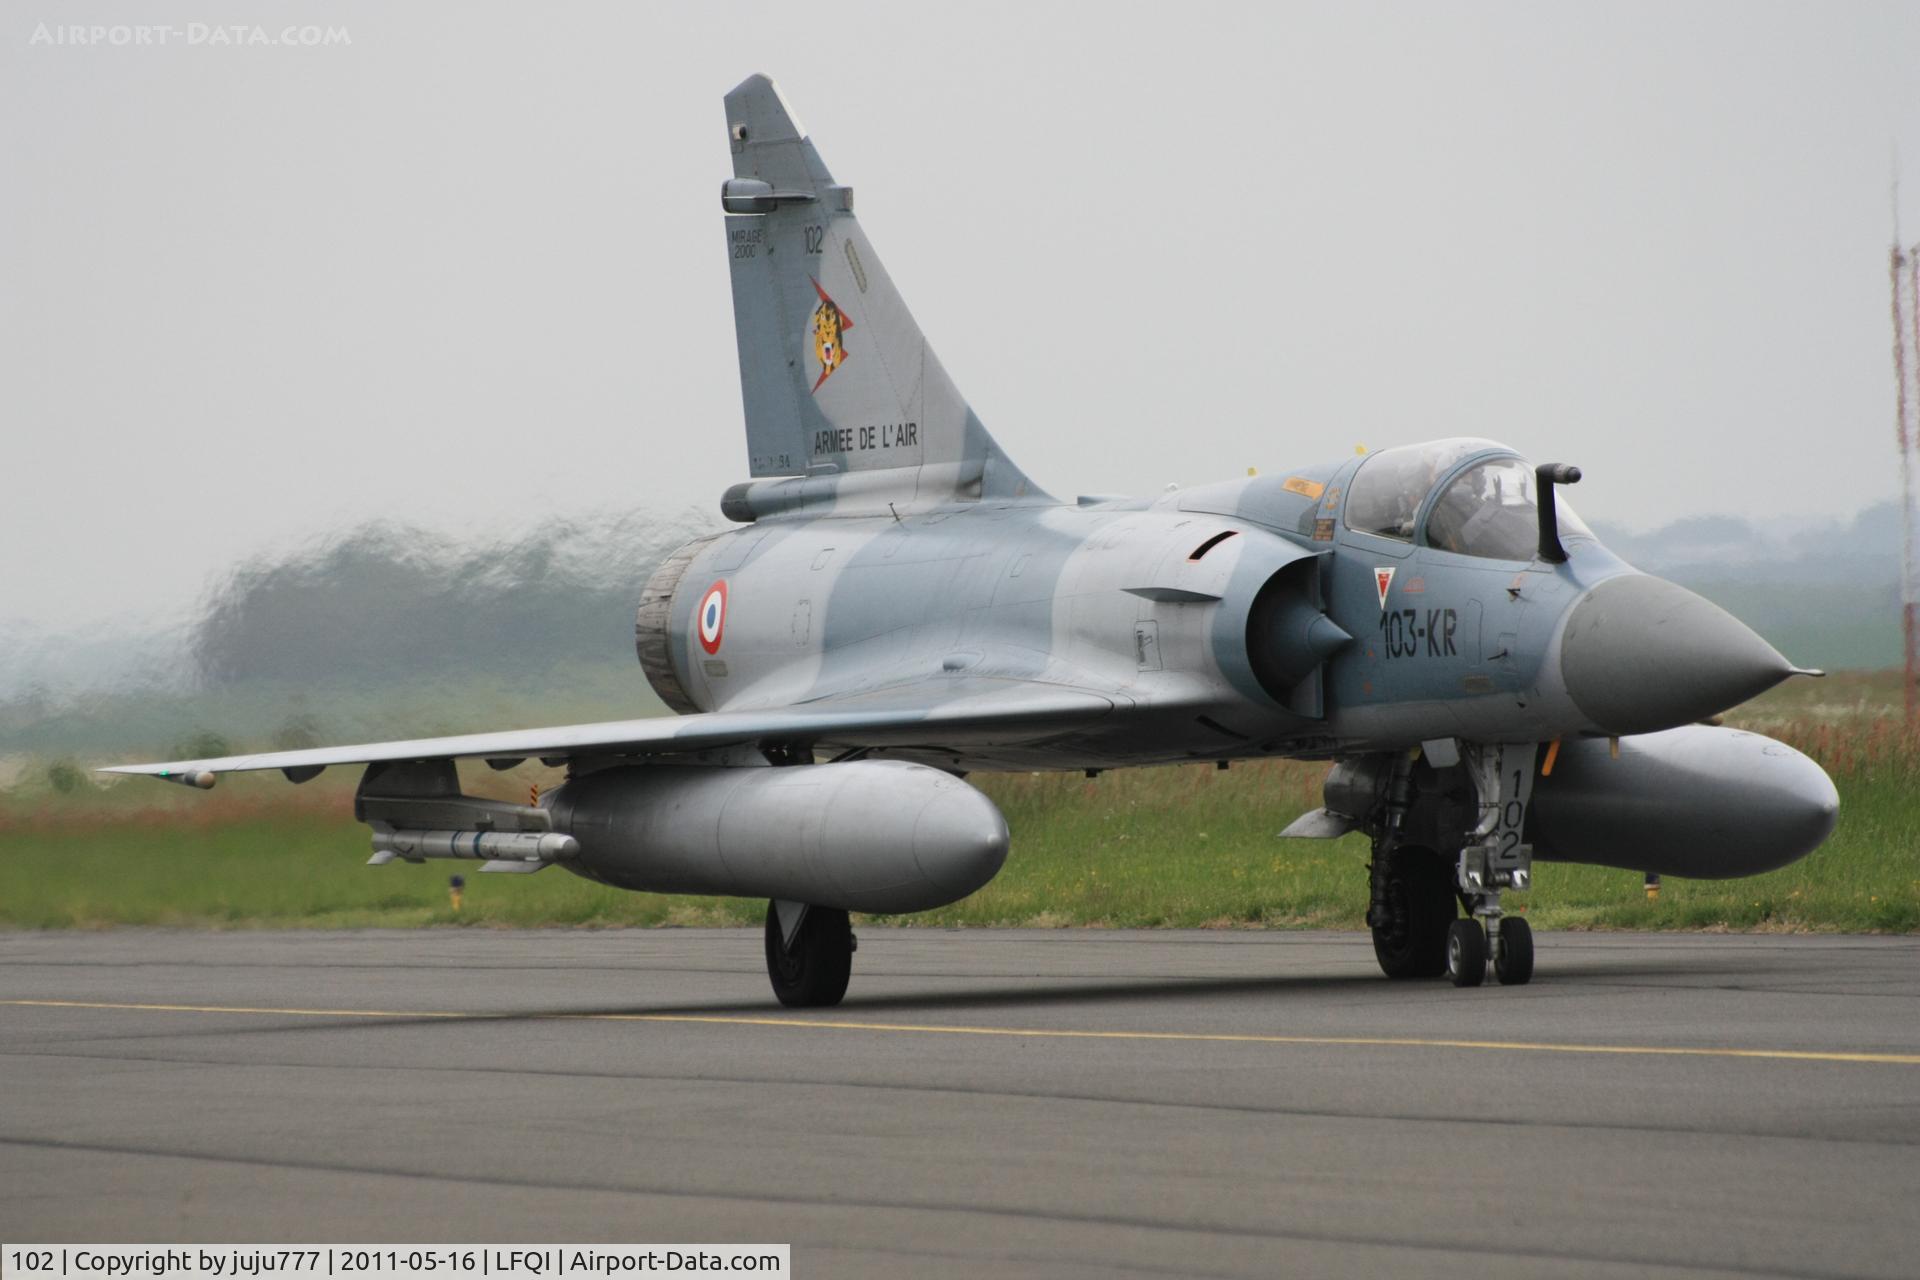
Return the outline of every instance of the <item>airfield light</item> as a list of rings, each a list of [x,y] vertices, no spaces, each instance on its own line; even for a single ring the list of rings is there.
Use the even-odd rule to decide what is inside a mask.
[[[463,901],[465,881],[463,876],[457,874],[450,877],[449,884],[449,891],[451,907],[456,913],[461,910]]]

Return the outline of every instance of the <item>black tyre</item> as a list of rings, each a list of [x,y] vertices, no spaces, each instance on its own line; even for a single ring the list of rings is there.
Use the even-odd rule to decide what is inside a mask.
[[[814,906],[808,909],[791,947],[784,946],[777,910],[770,901],[765,923],[765,949],[768,972],[775,995],[787,1007],[831,1007],[841,1002],[849,983],[854,943],[847,912]]]
[[[1383,869],[1375,873],[1385,876],[1384,905],[1375,907],[1371,931],[1377,962],[1390,979],[1434,978],[1446,969],[1447,927],[1457,914],[1455,898],[1447,869],[1438,855],[1422,848],[1402,848],[1387,856]]]
[[[1532,934],[1529,923],[1522,917],[1508,916],[1502,918],[1499,926],[1500,948],[1495,961],[1495,971],[1499,982],[1504,985],[1523,985],[1530,981],[1534,968],[1534,947]]]
[[[1448,930],[1446,942],[1446,967],[1449,978],[1455,987],[1477,987],[1484,982],[1487,965],[1487,941],[1485,932],[1479,920],[1470,918],[1454,919]]]

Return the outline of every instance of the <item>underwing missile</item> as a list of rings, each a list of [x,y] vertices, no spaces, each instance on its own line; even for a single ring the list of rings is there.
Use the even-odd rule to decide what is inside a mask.
[[[510,832],[475,830],[377,830],[371,838],[376,862],[384,863],[395,858],[416,862],[429,858],[444,858],[487,861],[500,860],[547,863],[571,857],[579,853],[579,843],[571,836],[549,832]]]

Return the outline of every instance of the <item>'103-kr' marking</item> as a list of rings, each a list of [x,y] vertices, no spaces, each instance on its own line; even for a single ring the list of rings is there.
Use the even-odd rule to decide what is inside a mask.
[[[1428,656],[1457,656],[1455,637],[1458,621],[1455,608],[1437,608],[1424,610],[1408,608],[1384,613],[1381,622],[1387,656],[1393,658],[1418,656],[1423,651]]]

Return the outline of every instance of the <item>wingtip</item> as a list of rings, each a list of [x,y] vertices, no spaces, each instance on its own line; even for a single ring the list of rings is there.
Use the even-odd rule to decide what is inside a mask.
[[[218,782],[218,775],[213,771],[197,767],[180,767],[148,765],[128,765],[124,766],[107,766],[96,768],[93,772],[123,776],[144,776],[204,790],[211,790]]]

